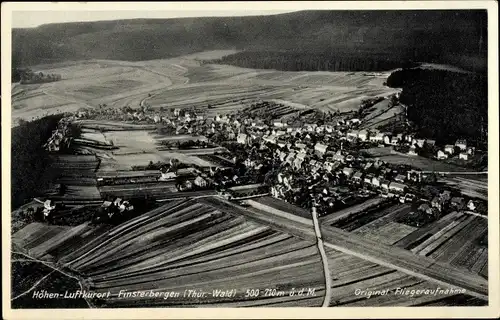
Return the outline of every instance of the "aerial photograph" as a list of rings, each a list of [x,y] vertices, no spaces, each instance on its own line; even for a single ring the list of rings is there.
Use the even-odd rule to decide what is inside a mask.
[[[11,93],[10,304],[12,309],[311,307],[387,307],[488,306],[488,10],[330,10],[221,12],[183,12],[136,11],[126,16],[119,11],[45,13],[37,11],[12,12]]]

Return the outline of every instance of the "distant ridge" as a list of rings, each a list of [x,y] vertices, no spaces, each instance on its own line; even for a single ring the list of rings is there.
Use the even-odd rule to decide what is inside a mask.
[[[465,68],[484,68],[487,49],[486,38],[486,10],[455,10],[451,11],[304,11],[264,16],[183,18],[165,19],[140,19],[46,24],[35,28],[13,29],[13,65],[18,66],[30,66],[49,61],[62,61],[84,59],[105,59],[135,61],[166,58],[207,50],[230,49],[261,51],[275,50],[351,54],[349,53],[385,54],[395,58],[403,57],[421,61],[458,65]]]

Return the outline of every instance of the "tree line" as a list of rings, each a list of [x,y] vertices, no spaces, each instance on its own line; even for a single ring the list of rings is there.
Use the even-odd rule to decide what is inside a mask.
[[[44,83],[57,81],[61,80],[61,74],[45,74],[42,72],[34,72],[30,69],[15,69],[13,72],[13,80],[17,82],[18,81],[22,84]]]
[[[244,51],[213,60],[205,61],[205,63],[226,64],[255,69],[274,69],[284,71],[384,71],[404,67],[410,67],[417,65],[409,60],[403,61],[398,57],[393,57],[389,54],[379,54],[375,55],[370,53],[362,54],[323,53],[284,51],[280,52],[274,51]]]

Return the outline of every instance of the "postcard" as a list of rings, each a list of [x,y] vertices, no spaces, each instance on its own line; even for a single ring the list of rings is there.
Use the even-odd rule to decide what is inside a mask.
[[[470,318],[499,316],[498,91],[498,9],[496,1],[338,1],[330,2],[199,2],[122,3],[8,2],[2,4],[2,140],[3,315],[5,319],[310,318]]]

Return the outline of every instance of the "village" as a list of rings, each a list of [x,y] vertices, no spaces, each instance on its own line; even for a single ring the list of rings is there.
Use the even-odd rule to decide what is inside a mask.
[[[382,132],[375,129],[359,129],[364,120],[355,113],[327,115],[318,112],[307,119],[315,122],[305,122],[298,116],[289,121],[273,118],[273,114],[286,106],[261,100],[251,105],[248,110],[257,110],[266,116],[261,118],[254,112],[240,112],[208,117],[203,113],[203,109],[155,109],[145,103],[135,110],[129,107],[118,109],[105,108],[80,110],[61,119],[59,127],[44,147],[51,152],[69,148],[70,140],[76,144],[108,149],[116,148],[111,144],[74,137],[67,124],[90,120],[127,121],[133,124],[151,125],[159,134],[189,137],[181,142],[162,141],[162,147],[166,150],[186,149],[201,150],[216,149],[212,153],[198,156],[218,166],[186,165],[173,158],[168,162],[146,163],[142,166],[135,166],[135,170],[157,171],[157,175],[129,178],[112,176],[98,178],[98,185],[108,185],[154,181],[174,181],[178,192],[187,192],[197,190],[216,190],[218,194],[228,199],[238,200],[269,194],[273,197],[308,210],[315,206],[320,217],[365,201],[372,198],[381,198],[402,203],[411,203],[415,209],[403,221],[410,225],[420,226],[436,220],[450,212],[464,210],[472,214],[486,216],[487,204],[485,200],[464,196],[460,191],[435,183],[442,173],[413,167],[407,164],[393,164],[370,155],[366,150],[373,148],[390,148],[395,154],[401,154],[401,150],[408,150],[404,155],[410,157],[430,150],[437,150],[435,162],[453,156],[466,161],[476,150],[464,140],[457,140],[454,145],[437,146],[435,140],[415,138],[412,132],[400,133]],[[104,202],[103,206],[121,208],[121,213],[125,210],[120,198],[116,200],[111,191],[111,197]],[[384,99],[378,97],[372,101],[365,101],[361,108],[365,107]],[[398,94],[385,99],[397,100]]]

